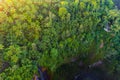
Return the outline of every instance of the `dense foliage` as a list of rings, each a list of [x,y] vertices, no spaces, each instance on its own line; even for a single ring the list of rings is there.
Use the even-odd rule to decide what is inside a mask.
[[[62,65],[63,63],[67,63],[71,61],[71,59],[77,56],[78,56],[81,61],[83,61],[86,66],[87,66],[99,60],[103,60],[110,61],[108,69],[110,69],[110,72],[118,71],[119,73],[120,69],[120,65],[119,61],[120,55],[120,22],[119,24],[120,18],[120,11],[116,8],[114,7],[114,3],[110,0],[72,0],[56,1],[48,2],[44,1],[38,2],[34,2],[30,0],[24,1],[26,0],[4,0],[4,1],[0,3],[0,58],[1,56],[0,64],[1,69],[3,69],[0,75],[0,80],[31,80],[34,74],[37,74],[37,65],[43,66],[47,68],[51,71],[54,72],[58,66]],[[111,28],[110,32],[106,32],[104,29],[109,22],[110,30]],[[9,64],[7,65],[9,66],[4,69],[3,68],[5,63]]]

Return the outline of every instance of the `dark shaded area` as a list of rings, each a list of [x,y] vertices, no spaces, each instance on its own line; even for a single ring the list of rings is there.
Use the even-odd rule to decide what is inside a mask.
[[[69,64],[65,64],[59,67],[55,73],[55,75],[53,76],[55,76],[54,80],[115,80],[111,77],[112,76],[108,74],[107,71],[104,70],[101,66],[89,68],[85,66],[80,66],[75,63],[67,63]]]
[[[8,62],[3,62],[2,65],[2,67],[0,67],[0,73],[1,73],[6,69],[11,66],[10,65]]]
[[[113,1],[117,7],[119,10],[120,8],[120,0],[113,0]]]
[[[96,68],[97,69],[90,69],[86,71],[87,70],[81,71],[80,72],[80,73],[74,77],[74,80],[111,80],[109,79],[108,79],[107,75],[108,74],[103,71]]]

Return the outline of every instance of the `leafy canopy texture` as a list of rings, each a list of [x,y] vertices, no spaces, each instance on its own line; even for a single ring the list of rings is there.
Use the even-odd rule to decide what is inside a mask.
[[[87,66],[99,60],[101,60],[105,59],[113,61],[110,65],[112,64],[112,71],[116,70],[114,69],[120,70],[120,68],[117,66],[120,65],[119,60],[118,60],[120,56],[120,25],[119,20],[120,22],[120,12],[118,9],[114,8],[114,3],[110,0],[66,0],[58,1],[54,0],[50,1],[44,1],[26,0],[28,1],[22,0],[3,0],[3,1],[0,5],[0,61],[0,68],[1,66],[0,80],[30,80],[32,79],[34,74],[38,74],[37,71],[37,65],[39,65],[47,68],[51,71],[53,72],[57,69],[56,68],[65,63],[70,62],[71,58],[78,56],[80,60],[82,60],[85,64]],[[105,31],[104,32],[104,27],[106,27],[107,22],[108,24],[109,22],[111,31],[109,33]],[[111,55],[117,55],[117,58],[111,59]],[[6,62],[8,63],[8,67],[3,66]],[[113,64],[115,60],[116,64]]]

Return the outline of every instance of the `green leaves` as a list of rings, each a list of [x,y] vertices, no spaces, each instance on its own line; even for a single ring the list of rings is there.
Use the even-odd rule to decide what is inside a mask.
[[[63,6],[64,7],[68,5],[68,2],[66,1],[61,1],[61,6]]]
[[[4,47],[1,43],[0,46],[0,50],[4,49]]]
[[[118,50],[119,46],[119,30],[120,26],[119,21],[120,21],[119,12],[118,10],[113,10],[111,4],[113,5],[112,0],[82,0],[68,1],[68,0],[57,2],[51,2],[53,3],[45,2],[35,3],[30,0],[27,1],[23,0],[10,0],[10,2],[5,2],[8,0],[4,0],[6,1],[1,5],[0,6],[5,9],[3,9],[0,13],[0,53],[1,51],[3,58],[4,56],[4,61],[6,61],[11,64],[9,65],[12,66],[8,68],[1,74],[3,79],[7,80],[29,80],[31,79],[33,75],[37,73],[36,65],[39,64],[37,65],[43,66],[49,68],[49,70],[54,71],[56,70],[56,68],[63,64],[69,59],[74,56],[80,56],[80,59],[84,62],[89,62],[85,64],[90,64],[90,63],[103,58],[105,54],[109,54],[110,51],[114,49],[113,47],[117,48]],[[106,33],[103,29],[105,23],[110,21],[108,20],[112,19],[113,20],[113,24],[111,24],[111,28],[112,32],[110,34]],[[103,40],[104,44],[105,44],[104,47],[100,48],[101,41],[99,40]],[[113,37],[110,35],[114,34],[115,36]]]
[[[60,7],[58,13],[61,18],[61,19],[65,19],[65,15],[66,16],[68,12],[66,8],[65,7],[61,7],[61,9]]]
[[[8,61],[10,61],[11,64],[16,64],[17,63],[21,53],[21,51],[20,47],[16,45],[11,45],[13,46],[9,46],[8,50],[7,48],[5,54],[4,55],[4,59]]]
[[[54,48],[52,48],[50,53],[53,58],[57,58],[59,54],[58,55],[58,50]]]

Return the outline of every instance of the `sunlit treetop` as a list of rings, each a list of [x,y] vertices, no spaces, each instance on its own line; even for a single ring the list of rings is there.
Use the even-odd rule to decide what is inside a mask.
[[[11,2],[13,0],[0,0],[0,3],[7,2]]]

